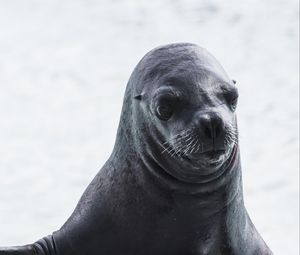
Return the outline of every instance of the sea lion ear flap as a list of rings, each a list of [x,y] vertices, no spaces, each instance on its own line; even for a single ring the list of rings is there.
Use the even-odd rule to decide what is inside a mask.
[[[236,84],[236,80],[232,80],[233,84]]]
[[[142,94],[140,94],[135,96],[134,95],[134,99],[139,100],[139,102],[142,98]]]

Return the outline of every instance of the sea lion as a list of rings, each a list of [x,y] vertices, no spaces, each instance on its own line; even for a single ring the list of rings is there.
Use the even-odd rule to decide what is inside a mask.
[[[213,56],[204,49],[194,44],[186,43],[178,43],[158,47],[146,54],[135,68],[127,84],[120,121],[114,148],[110,157],[83,194],[74,212],[61,229],[31,245],[0,249],[0,254],[57,255],[188,255],[196,254],[208,255],[265,255],[272,254],[252,223],[244,206],[243,198],[241,168],[238,141],[238,132],[235,110],[237,105],[238,91],[236,86]]]

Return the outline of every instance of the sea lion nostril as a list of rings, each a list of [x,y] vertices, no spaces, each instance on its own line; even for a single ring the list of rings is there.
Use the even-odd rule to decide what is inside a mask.
[[[201,116],[199,121],[200,125],[202,128],[203,132],[207,138],[212,139],[218,138],[222,132],[223,128],[223,122],[221,118],[216,114],[206,114],[202,116]]]
[[[209,119],[204,119],[199,123],[201,123],[205,136],[209,138],[214,138],[215,136],[214,132],[214,128],[212,127],[211,122]]]

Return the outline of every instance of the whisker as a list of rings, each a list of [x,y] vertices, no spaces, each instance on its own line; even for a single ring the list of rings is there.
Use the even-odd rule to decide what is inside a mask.
[[[161,144],[161,145],[163,148],[162,152],[160,153],[162,154],[166,152],[172,156],[173,156],[176,154],[178,154],[178,148],[182,147],[182,143],[185,138],[189,137],[192,132],[192,130],[186,130],[182,132],[173,136],[168,140]]]
[[[197,145],[198,141],[198,139],[195,139],[195,143],[192,145],[191,152],[189,153],[193,153]]]
[[[187,155],[187,153],[189,150],[192,143],[193,143],[195,139],[194,136],[189,144],[188,143],[185,150],[183,151],[184,155]]]

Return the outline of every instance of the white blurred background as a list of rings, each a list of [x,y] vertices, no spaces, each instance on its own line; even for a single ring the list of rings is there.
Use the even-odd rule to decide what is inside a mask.
[[[208,49],[222,64],[230,76],[237,81],[240,93],[238,113],[240,133],[245,202],[254,223],[275,254],[281,255],[298,255],[299,176],[298,169],[299,122],[298,117],[299,96],[298,57],[298,0],[246,0],[242,1],[202,0],[101,0],[10,0],[0,2],[0,246],[30,243],[60,228],[71,213],[85,188],[109,156],[113,146],[120,114],[123,95],[127,81],[135,65],[146,52],[156,46],[172,42],[194,42]]]

